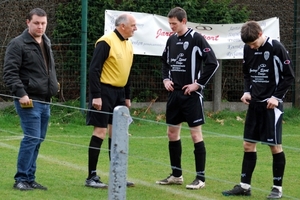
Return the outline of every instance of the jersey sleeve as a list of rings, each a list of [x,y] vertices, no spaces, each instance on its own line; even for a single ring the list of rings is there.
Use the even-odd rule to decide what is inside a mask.
[[[161,57],[162,65],[162,80],[169,79],[170,79],[170,65],[168,60],[169,54],[169,47],[170,37],[167,41],[166,45]]]
[[[92,96],[92,98],[101,98],[101,87],[100,78],[102,71],[103,65],[105,61],[108,57],[109,55],[110,47],[105,41],[101,41],[96,44],[96,46],[93,55],[90,65],[89,72],[89,80],[90,92]]]
[[[279,99],[283,99],[288,90],[291,86],[293,83],[295,77],[292,63],[288,53],[284,46],[278,41],[277,40],[273,40],[274,56],[274,60],[275,64],[280,69],[278,69],[280,77],[277,84],[277,87],[273,95],[275,97]]]
[[[199,34],[196,34],[195,37],[197,37],[197,45],[200,49],[202,56],[204,67],[199,80],[196,82],[202,86],[205,86],[215,73],[219,66],[218,60],[217,59],[213,50],[204,37]]]
[[[251,92],[251,88],[252,84],[249,70],[249,63],[248,65],[246,58],[245,60],[245,55],[247,55],[248,51],[247,52],[248,46],[246,45],[244,45],[243,53],[244,57],[243,62],[243,66],[244,82],[244,92]]]

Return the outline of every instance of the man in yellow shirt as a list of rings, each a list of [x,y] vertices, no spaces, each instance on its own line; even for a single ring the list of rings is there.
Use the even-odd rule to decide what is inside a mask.
[[[125,13],[118,16],[115,22],[115,30],[97,40],[89,71],[89,112],[87,113],[86,124],[95,126],[90,141],[88,155],[88,176],[86,180],[85,186],[97,188],[107,188],[107,185],[101,182],[100,177],[97,175],[96,170],[101,147],[108,128],[109,136],[109,153],[110,151],[112,131],[111,127],[112,123],[112,114],[114,107],[121,105],[131,106],[130,95],[130,82],[129,77],[131,68],[133,61],[133,49],[131,41],[127,39],[132,37],[135,31],[137,30],[135,18],[131,15]],[[134,186],[135,183],[127,182],[127,186]],[[103,111],[101,112],[94,112],[96,111]]]

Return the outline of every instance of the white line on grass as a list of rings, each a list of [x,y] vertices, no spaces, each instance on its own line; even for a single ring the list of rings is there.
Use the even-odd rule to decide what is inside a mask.
[[[192,194],[194,193],[189,192],[189,190],[183,191],[177,189],[173,189],[169,187],[161,186],[154,184],[138,179],[133,179],[131,180],[135,182],[146,187],[150,187],[167,192],[174,194],[183,195],[190,198],[195,199],[207,200],[212,198],[203,197],[203,196],[200,197],[198,193]],[[71,168],[82,171],[86,171],[86,167],[79,166],[72,163],[59,160],[55,158],[49,157],[51,156],[46,156],[39,154],[39,158],[46,160],[48,162],[54,163],[58,165],[65,166],[69,168]],[[14,149],[12,150],[18,151],[18,147],[17,147],[3,143],[0,139],[0,147],[4,147],[10,149]],[[61,143],[63,143],[67,145],[75,145],[70,143],[62,142],[51,140],[48,139],[48,142]],[[105,172],[99,170],[100,173],[107,177],[109,177],[109,173]],[[297,199],[297,198],[285,195],[284,196],[284,197],[292,199]],[[20,139],[20,137],[12,136],[8,136],[14,139]],[[269,192],[258,188],[252,188],[254,189],[265,192]],[[299,152],[299,148],[287,147],[290,149],[298,150]],[[212,177],[206,177],[215,180],[218,180]],[[229,181],[219,180],[219,181],[223,182],[227,182]],[[85,147],[84,145],[77,145],[75,146],[80,146]],[[105,150],[109,150],[105,149],[103,150]]]
[[[137,179],[129,179],[131,180],[139,185],[142,185],[146,187],[153,188],[158,190],[162,190],[166,192],[183,196],[187,198],[189,198],[201,200],[213,200],[212,198],[208,198],[203,196],[200,196],[199,193],[193,193],[192,194],[190,190],[182,191],[177,189],[173,189],[169,187],[163,186],[161,186]],[[52,157],[39,154],[39,156],[38,157],[49,162],[59,165],[69,168],[72,168],[81,171],[86,171],[86,167],[79,166],[70,162],[62,161]],[[10,145],[0,142],[0,146],[6,148],[18,151],[19,148],[12,145]],[[109,173],[103,172],[99,170],[102,176],[103,175],[107,177],[109,177]]]

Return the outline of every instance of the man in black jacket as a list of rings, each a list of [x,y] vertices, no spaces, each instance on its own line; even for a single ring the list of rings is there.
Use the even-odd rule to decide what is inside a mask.
[[[4,61],[3,78],[5,83],[11,91],[14,98],[14,102],[17,112],[20,117],[21,125],[24,135],[20,145],[17,163],[17,171],[14,177],[15,181],[13,188],[21,190],[25,190],[40,189],[44,190],[48,189],[35,181],[36,163],[37,158],[41,142],[45,139],[50,115],[50,107],[49,103],[52,96],[57,94],[58,86],[53,55],[49,38],[44,34],[47,26],[47,15],[45,11],[39,8],[35,8],[28,14],[26,22],[28,27],[22,34],[11,40],[7,47]]]

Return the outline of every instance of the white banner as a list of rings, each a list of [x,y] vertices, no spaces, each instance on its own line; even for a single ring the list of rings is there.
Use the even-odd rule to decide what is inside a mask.
[[[173,34],[172,30],[170,29],[167,17],[152,14],[133,12],[126,12],[131,14],[136,18],[137,26],[137,30],[132,38],[130,38],[134,47],[134,54],[144,55],[161,56],[165,46],[165,44],[169,36]],[[243,48],[244,44],[240,38],[240,30],[243,23],[235,24],[204,24],[188,22],[186,26],[192,28],[206,38],[206,39],[213,49],[218,59],[242,59],[243,55]],[[279,19],[276,17],[263,20],[258,22],[262,27],[264,34],[274,39],[280,40],[279,27]],[[105,13],[105,28],[104,26],[105,34],[115,29],[114,22],[117,16],[118,16],[126,11],[106,10]]]

